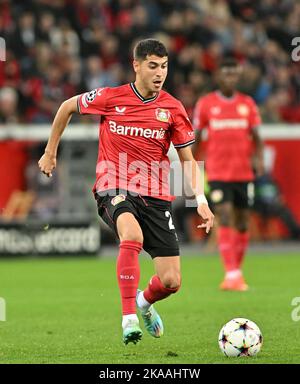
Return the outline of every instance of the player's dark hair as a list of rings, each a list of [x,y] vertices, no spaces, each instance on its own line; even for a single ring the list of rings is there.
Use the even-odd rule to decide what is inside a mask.
[[[239,63],[237,59],[233,57],[224,57],[220,63],[219,66],[220,69],[226,67],[238,67],[239,65]]]
[[[150,55],[154,55],[162,58],[163,57],[168,56],[168,53],[166,47],[158,40],[148,38],[150,39],[145,39],[138,42],[133,51],[133,55],[135,60],[146,60],[147,56]]]

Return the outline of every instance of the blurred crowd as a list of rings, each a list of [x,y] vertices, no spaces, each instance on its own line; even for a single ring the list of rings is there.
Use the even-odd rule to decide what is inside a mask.
[[[6,40],[6,62],[0,62],[0,123],[50,123],[62,100],[97,87],[116,86],[133,80],[132,61],[132,49],[137,40],[148,37],[158,38],[167,45],[170,55],[169,73],[165,88],[181,100],[190,115],[198,97],[215,88],[214,72],[223,55],[234,55],[244,67],[240,90],[252,95],[260,107],[264,122],[300,122],[300,62],[292,62],[291,55],[293,38],[300,35],[300,2],[296,0],[155,0],[0,0],[0,36]],[[88,118],[76,115],[77,122]]]

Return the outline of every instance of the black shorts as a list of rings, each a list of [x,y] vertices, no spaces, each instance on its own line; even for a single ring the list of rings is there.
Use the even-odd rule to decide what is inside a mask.
[[[209,181],[210,191],[210,199],[212,203],[216,205],[227,202],[232,202],[234,207],[244,209],[251,207],[254,203],[254,182],[233,182],[213,181]]]
[[[124,191],[119,191],[111,197],[108,190],[106,195],[94,194],[97,201],[99,215],[103,220],[115,233],[118,236],[116,225],[117,218],[121,213],[128,212],[132,213],[139,223],[144,237],[143,248],[153,259],[157,256],[179,256],[179,249],[178,238],[172,220],[172,209],[171,202],[146,196],[142,196]]]

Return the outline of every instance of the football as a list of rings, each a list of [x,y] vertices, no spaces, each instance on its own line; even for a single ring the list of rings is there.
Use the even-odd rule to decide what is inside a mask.
[[[258,354],[261,349],[263,341],[262,333],[257,325],[252,321],[245,318],[234,318],[225,324],[220,331],[218,340],[220,349],[225,356],[229,357],[250,356],[254,356]]]

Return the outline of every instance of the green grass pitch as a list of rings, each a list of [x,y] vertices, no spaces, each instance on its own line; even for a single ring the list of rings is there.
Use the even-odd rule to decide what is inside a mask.
[[[6,321],[0,321],[0,363],[123,363],[127,364],[160,363],[233,363],[237,364],[262,363],[300,363],[300,322],[292,321],[291,312],[296,309],[291,304],[293,297],[300,296],[299,284],[300,256],[291,253],[280,255],[260,254],[247,256],[244,273],[252,289],[247,293],[220,292],[218,287],[223,275],[219,259],[215,256],[197,257],[193,255],[182,255],[182,268],[183,282],[181,290],[175,295],[156,305],[164,321],[165,335],[160,339],[154,339],[145,332],[142,341],[136,345],[124,346],[121,341],[121,327],[120,302],[115,273],[115,258],[22,259],[0,260],[0,296],[6,300]],[[262,350],[257,357],[227,358],[220,353],[217,341],[220,327],[234,317],[246,317],[256,322],[262,330],[264,341]],[[145,286],[153,272],[153,264],[150,258],[141,256],[141,287]]]

